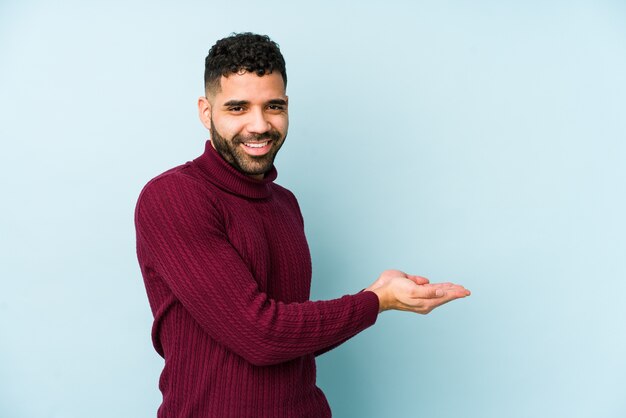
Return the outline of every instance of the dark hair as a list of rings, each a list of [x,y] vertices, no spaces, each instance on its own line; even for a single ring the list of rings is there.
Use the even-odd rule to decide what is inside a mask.
[[[205,60],[205,71],[204,75],[205,89],[212,92],[217,92],[221,89],[220,80],[222,76],[227,77],[231,74],[243,71],[256,73],[259,77],[277,71],[281,74],[286,87],[287,78],[284,58],[281,53],[278,44],[273,41],[266,35],[260,35],[248,32],[244,33],[234,33],[230,36],[219,40],[211,48]]]

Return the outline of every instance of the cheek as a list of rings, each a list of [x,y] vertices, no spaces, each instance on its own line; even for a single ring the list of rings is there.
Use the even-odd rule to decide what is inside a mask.
[[[272,123],[272,124],[277,130],[285,135],[287,134],[289,123],[288,117],[284,116],[286,117],[282,117],[275,119]]]
[[[230,140],[231,139],[238,134],[241,133],[242,128],[243,128],[241,124],[236,121],[230,120],[222,120],[218,122],[220,123],[215,123],[215,127],[222,137]]]

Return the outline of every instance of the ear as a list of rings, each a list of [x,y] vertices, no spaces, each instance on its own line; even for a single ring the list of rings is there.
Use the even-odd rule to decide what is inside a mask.
[[[198,109],[199,117],[201,121],[207,130],[210,130],[211,126],[211,104],[208,98],[204,96],[200,96],[198,100]]]

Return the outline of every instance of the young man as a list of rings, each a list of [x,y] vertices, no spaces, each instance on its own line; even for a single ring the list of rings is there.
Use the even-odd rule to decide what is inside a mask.
[[[197,101],[201,121],[211,133],[202,156],[169,170],[150,181],[141,192],[136,208],[137,254],[155,321],[152,332],[155,349],[166,360],[159,386],[164,396],[158,417],[328,417],[332,414],[322,391],[316,386],[315,356],[328,351],[375,323],[378,313],[390,309],[427,313],[443,303],[470,295],[464,287],[449,283],[431,284],[424,278],[393,270],[386,271],[364,291],[327,301],[309,301],[311,262],[298,203],[291,192],[273,182],[278,175],[272,161],[286,139],[288,127],[288,104],[285,63],[277,45],[266,36],[244,33],[220,40],[211,48],[205,62],[205,95]]]

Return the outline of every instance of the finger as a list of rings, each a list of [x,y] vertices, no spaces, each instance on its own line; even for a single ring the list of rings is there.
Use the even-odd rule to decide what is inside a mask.
[[[470,292],[466,289],[462,287],[453,287],[455,288],[441,289],[443,290],[445,295],[450,295],[455,297],[453,298],[460,298],[470,296],[471,292]]]
[[[442,284],[416,286],[412,291],[412,299],[404,302],[406,309],[420,314],[427,314],[436,308],[451,301],[469,296],[469,292],[461,286],[448,283]],[[436,296],[441,292],[441,296]]]
[[[407,275],[406,277],[415,283],[419,285],[429,284],[429,280],[426,278],[421,276],[415,275]]]
[[[458,286],[462,286],[457,284],[449,282],[445,282],[443,283],[432,283],[429,285],[445,288],[449,288]]]
[[[463,286],[452,283],[438,283],[434,284],[430,284],[429,286],[435,287],[443,290],[446,292],[459,292],[464,294],[468,297],[471,293],[471,292],[463,287]]]
[[[428,302],[434,304],[433,308],[444,304],[454,300],[464,298],[468,296],[465,290],[462,291],[456,290],[453,291],[448,291],[441,297],[436,299],[432,299],[432,300]]]
[[[427,284],[425,285],[415,286],[412,290],[411,297],[417,299],[428,299],[439,298],[445,295],[446,291],[438,286],[432,286]]]

